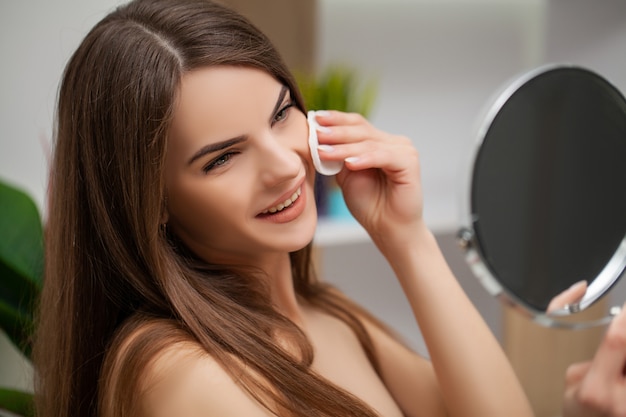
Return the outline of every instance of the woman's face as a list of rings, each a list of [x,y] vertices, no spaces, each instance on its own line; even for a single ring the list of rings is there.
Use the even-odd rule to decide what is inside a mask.
[[[288,89],[267,73],[257,69],[223,66],[215,66],[192,71],[183,77],[168,143],[165,171],[168,202],[167,206],[168,226],[198,255],[209,262],[229,264],[259,260],[269,253],[296,251],[307,245],[313,237],[317,216],[313,193],[314,173],[308,149],[308,129],[306,117],[294,104]]]

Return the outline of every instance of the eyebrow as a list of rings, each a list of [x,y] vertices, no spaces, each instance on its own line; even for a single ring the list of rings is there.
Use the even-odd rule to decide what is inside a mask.
[[[247,140],[247,136],[245,135],[240,136],[223,141],[207,145],[203,147],[192,156],[189,160],[187,164],[190,165],[197,160],[205,155],[219,151]]]
[[[197,160],[205,155],[219,151],[247,140],[247,135],[243,135],[223,141],[206,145],[199,150],[191,157],[187,163],[187,165],[191,165]],[[279,109],[286,95],[289,90],[287,86],[283,85],[278,96],[275,106],[270,116],[270,124],[274,116]]]
[[[270,116],[270,118],[269,122],[272,123],[273,118],[280,108],[288,91],[289,91],[288,87],[286,85],[282,85],[279,95],[274,108]]]

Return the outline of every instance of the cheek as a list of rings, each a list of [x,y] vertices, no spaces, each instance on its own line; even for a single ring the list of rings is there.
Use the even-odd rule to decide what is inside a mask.
[[[307,168],[307,172],[314,176],[315,170],[312,160],[308,143],[309,132],[307,119],[305,115],[299,111],[294,116],[295,121],[292,124],[292,130],[290,137],[293,142],[293,149],[301,158],[304,161]]]

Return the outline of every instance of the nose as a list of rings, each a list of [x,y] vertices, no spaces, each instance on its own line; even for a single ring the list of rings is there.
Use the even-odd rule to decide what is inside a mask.
[[[267,187],[272,187],[294,179],[300,174],[303,167],[303,162],[298,147],[299,138],[287,137],[269,131],[259,142],[260,151],[259,154],[259,167],[260,179]]]

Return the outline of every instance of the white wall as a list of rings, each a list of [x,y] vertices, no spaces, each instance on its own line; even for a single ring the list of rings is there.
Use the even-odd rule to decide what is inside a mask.
[[[0,8],[0,55],[2,61],[0,72],[0,177],[13,182],[27,190],[43,208],[48,153],[52,131],[52,120],[58,83],[65,63],[84,35],[104,14],[118,4],[121,0],[28,0],[24,1],[2,1]]]

